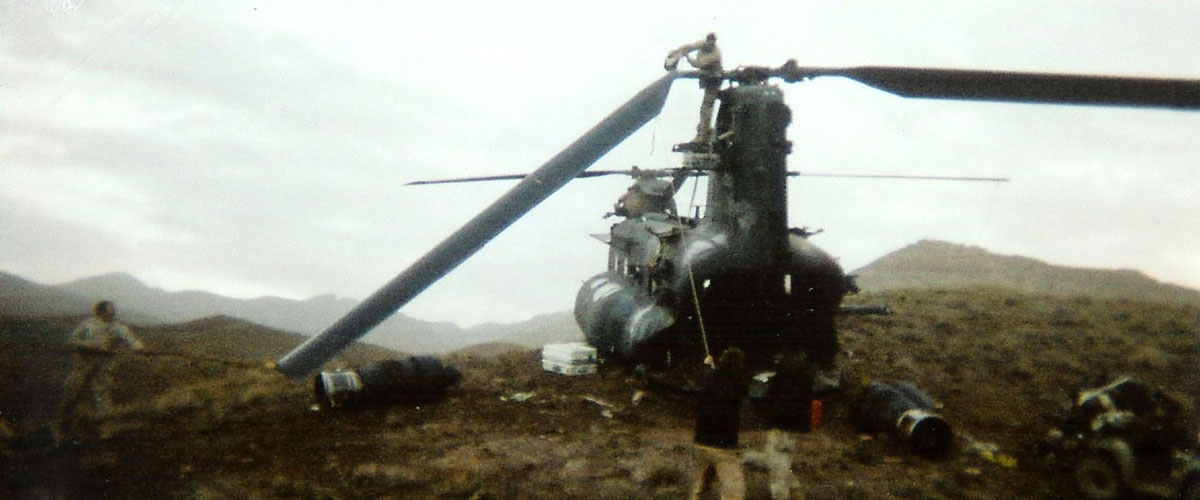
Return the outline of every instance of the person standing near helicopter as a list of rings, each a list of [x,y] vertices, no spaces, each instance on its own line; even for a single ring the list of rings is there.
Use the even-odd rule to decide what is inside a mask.
[[[748,380],[744,367],[744,353],[734,346],[724,350],[714,367],[711,356],[704,362],[713,369],[707,373],[702,390],[697,399],[697,412],[694,439],[696,451],[696,480],[688,499],[698,500],[709,488],[714,481],[719,483],[720,500],[742,500],[745,495],[745,483],[738,437],[742,404],[748,393]]]
[[[767,390],[764,416],[768,427],[764,451],[758,454],[758,460],[768,469],[768,489],[771,500],[785,500],[793,497],[793,491],[801,485],[791,469],[795,442],[791,433],[809,433],[814,427],[814,407],[815,395],[813,391],[815,373],[802,352],[790,351],[783,354],[776,362],[774,375],[771,379]]]
[[[722,64],[720,51],[716,44],[716,37],[715,33],[709,33],[704,40],[686,44],[670,52],[664,63],[664,68],[672,72],[677,66],[680,59],[685,58],[692,67],[698,69],[703,73],[699,79],[699,86],[705,91],[700,109],[700,119],[697,129],[697,133],[691,143],[697,145],[706,145],[711,142],[712,126],[712,116],[716,98],[722,82]]]

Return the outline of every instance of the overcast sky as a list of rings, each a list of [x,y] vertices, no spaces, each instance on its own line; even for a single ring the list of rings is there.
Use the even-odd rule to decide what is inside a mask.
[[[668,50],[716,31],[727,67],[778,64],[795,57],[802,66],[890,65],[1200,78],[1200,1],[1072,1],[494,2],[320,2],[7,0],[0,5],[0,269],[46,284],[120,270],[167,290],[200,289],[237,297],[272,295],[301,299],[328,293],[362,300],[512,186],[508,183],[407,187],[402,183],[419,179],[529,172],[661,74]],[[901,99],[843,79],[822,79],[785,87],[793,112],[791,169],[814,172],[1010,177],[1008,184],[798,178],[790,183],[790,225],[825,229],[814,241],[838,257],[848,271],[922,238],[940,239],[1072,266],[1139,269],[1160,280],[1200,288],[1200,179],[1200,112]],[[512,321],[571,308],[578,285],[604,268],[606,249],[588,234],[605,232],[613,221],[600,218],[627,186],[626,178],[575,180],[402,310],[410,316],[468,324]],[[678,167],[669,146],[692,137],[700,93],[692,81],[676,82],[663,113],[592,168]],[[687,207],[693,187],[689,182],[677,201]]]

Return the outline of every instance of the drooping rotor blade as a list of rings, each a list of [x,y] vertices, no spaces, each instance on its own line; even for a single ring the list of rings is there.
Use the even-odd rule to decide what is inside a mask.
[[[881,174],[845,174],[811,173],[805,172],[789,171],[787,176],[792,177],[798,176],[807,177],[842,178],[864,178],[887,179],[912,180],[962,181],[999,182],[1009,182],[1009,178],[991,177],[953,176],[931,176],[909,175]]]
[[[434,282],[450,271],[516,220],[572,179],[660,112],[676,74],[669,73],[648,86],[562,151],[553,157],[459,229],[320,334],[311,338],[279,360],[276,366],[284,375],[295,378],[302,377],[318,369],[323,363],[384,320]]]
[[[1015,72],[868,66],[844,68],[800,68],[790,62],[775,73],[789,82],[822,76],[838,76],[848,78],[891,93],[907,97],[1085,105],[1099,105],[1200,110],[1200,80]]]

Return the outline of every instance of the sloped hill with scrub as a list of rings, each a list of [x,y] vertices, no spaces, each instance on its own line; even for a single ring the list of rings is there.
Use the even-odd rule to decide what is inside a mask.
[[[888,254],[853,272],[860,287],[865,290],[877,291],[910,288],[960,288],[985,287],[1004,288],[1026,293],[1062,296],[1086,296],[1096,298],[1120,298],[1184,304],[1200,304],[1200,291],[1156,281],[1138,271],[1126,269],[1119,270],[1080,268],[1054,265],[1027,257],[995,254],[982,248],[931,240],[923,240]]]
[[[299,339],[242,322],[219,318],[138,331],[163,355],[121,357],[116,413],[100,418],[81,417],[64,447],[47,447],[37,423],[5,406],[1,475],[23,479],[4,485],[22,494],[62,494],[100,498],[192,498],[639,499],[683,499],[690,484],[692,407],[688,395],[652,387],[635,405],[633,394],[646,389],[619,366],[604,366],[596,376],[568,377],[542,372],[535,350],[485,349],[446,355],[442,361],[463,371],[464,378],[440,403],[313,411],[309,381],[289,381],[262,364]],[[1184,401],[1200,399],[1200,306],[1082,297],[1067,298],[976,287],[968,290],[908,290],[855,295],[854,302],[891,305],[891,316],[850,316],[840,319],[843,349],[840,361],[848,389],[870,380],[915,382],[943,405],[939,410],[958,434],[950,455],[937,461],[917,457],[891,435],[860,435],[846,419],[850,398],[836,394],[826,398],[824,424],[814,432],[799,436],[794,471],[808,500],[896,498],[957,499],[1069,499],[1070,476],[1055,464],[1039,460],[1032,452],[1079,381],[1105,374],[1130,374],[1177,392]],[[1,348],[20,350],[26,357],[52,356],[55,339],[73,320],[4,320]],[[744,414],[744,445],[758,448],[764,441],[763,423],[749,407]],[[353,365],[400,354],[371,349],[347,352],[338,363]],[[749,470],[749,499],[767,499],[763,471]],[[37,398],[58,380],[49,370],[38,377],[45,383],[23,397]],[[0,401],[14,401],[13,391],[30,392],[27,385],[7,384]]]

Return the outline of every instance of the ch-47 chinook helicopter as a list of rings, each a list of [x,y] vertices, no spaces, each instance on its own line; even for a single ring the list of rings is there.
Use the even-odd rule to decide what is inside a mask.
[[[670,200],[676,184],[653,177],[660,172],[643,172],[631,192],[642,190],[643,197],[624,198],[615,211],[625,218],[610,230],[608,269],[584,283],[577,297],[575,315],[590,344],[609,357],[649,366],[681,365],[732,344],[741,348],[758,368],[789,349],[804,351],[812,362],[829,367],[838,349],[834,319],[844,295],[853,288],[837,261],[808,240],[811,233],[788,226],[786,204],[788,143],[786,132],[792,113],[774,79],[793,84],[819,77],[845,77],[903,97],[1160,108],[1184,110],[1200,109],[1200,80],[1187,80],[887,67],[811,68],[790,61],[779,67],[743,67],[717,74],[694,71],[668,71],[534,172],[526,175],[452,180],[522,179],[516,186],[327,329],[278,360],[277,368],[287,376],[303,378],[478,250],[518,218],[574,178],[606,174],[584,170],[661,111],[673,80],[706,77],[723,81],[713,143],[685,153],[684,168],[665,175],[706,175],[710,181],[704,214],[676,214]]]

